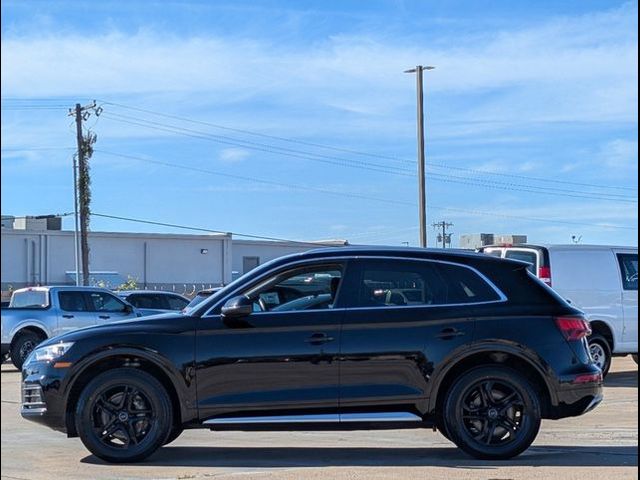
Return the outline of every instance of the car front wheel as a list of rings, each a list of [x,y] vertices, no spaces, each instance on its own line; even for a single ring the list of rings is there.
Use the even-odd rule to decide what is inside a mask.
[[[541,420],[541,410],[537,395],[526,378],[510,368],[501,366],[482,366],[469,371],[461,376],[451,387],[446,396],[444,414],[448,434],[457,446],[475,458],[484,459],[507,459],[518,455],[529,447],[537,435]]]
[[[94,455],[106,461],[115,463],[140,461],[153,453],[166,442],[172,428],[173,413],[169,396],[162,384],[155,378],[146,372],[130,368],[120,368],[97,375],[82,391],[76,409],[76,428],[83,443]]]

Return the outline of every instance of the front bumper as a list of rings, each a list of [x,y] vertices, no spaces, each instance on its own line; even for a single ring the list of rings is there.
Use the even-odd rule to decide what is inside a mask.
[[[22,373],[22,395],[21,416],[26,419],[49,427],[55,430],[66,432],[66,410],[61,388],[67,369],[57,369],[47,362],[34,362],[24,366]]]

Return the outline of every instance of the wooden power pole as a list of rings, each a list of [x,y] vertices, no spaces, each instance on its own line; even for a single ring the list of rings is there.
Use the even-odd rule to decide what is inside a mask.
[[[89,249],[88,236],[91,194],[90,189],[90,180],[88,160],[94,151],[92,146],[96,139],[95,134],[89,132],[85,135],[83,131],[83,122],[94,112],[98,117],[102,110],[101,106],[97,108],[95,102],[86,106],[81,106],[78,102],[74,109],[70,109],[69,115],[75,116],[77,147],[77,176],[74,168],[74,190],[78,207],[76,211],[76,231],[79,223],[80,251],[80,259],[82,274],[82,285],[89,286]],[[76,241],[75,249],[77,253],[78,246]]]

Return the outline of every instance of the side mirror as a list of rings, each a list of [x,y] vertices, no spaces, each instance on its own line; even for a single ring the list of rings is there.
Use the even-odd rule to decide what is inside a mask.
[[[222,308],[221,313],[223,317],[228,318],[239,318],[244,317],[250,315],[253,311],[253,301],[245,296],[241,295],[232,298],[227,301]]]

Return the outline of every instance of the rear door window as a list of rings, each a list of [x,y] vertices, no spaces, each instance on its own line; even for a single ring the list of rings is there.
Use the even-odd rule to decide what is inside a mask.
[[[181,297],[172,295],[166,295],[167,305],[168,310],[181,310],[186,307],[189,302],[185,299]]]
[[[537,252],[529,250],[517,250],[507,249],[505,253],[505,258],[527,262],[531,265],[526,268],[532,273],[536,274],[536,269],[538,258]]]
[[[61,310],[71,312],[76,311],[89,311],[85,302],[85,296],[83,292],[77,292],[67,291],[69,292],[60,291],[58,294],[59,301]]]
[[[373,260],[362,263],[357,297],[351,306],[360,307],[398,307],[428,305],[446,305],[498,301],[502,298],[488,283],[473,270],[464,266],[437,262]]]
[[[622,282],[624,290],[638,290],[638,254],[618,254],[618,261],[619,261],[622,278]]]

